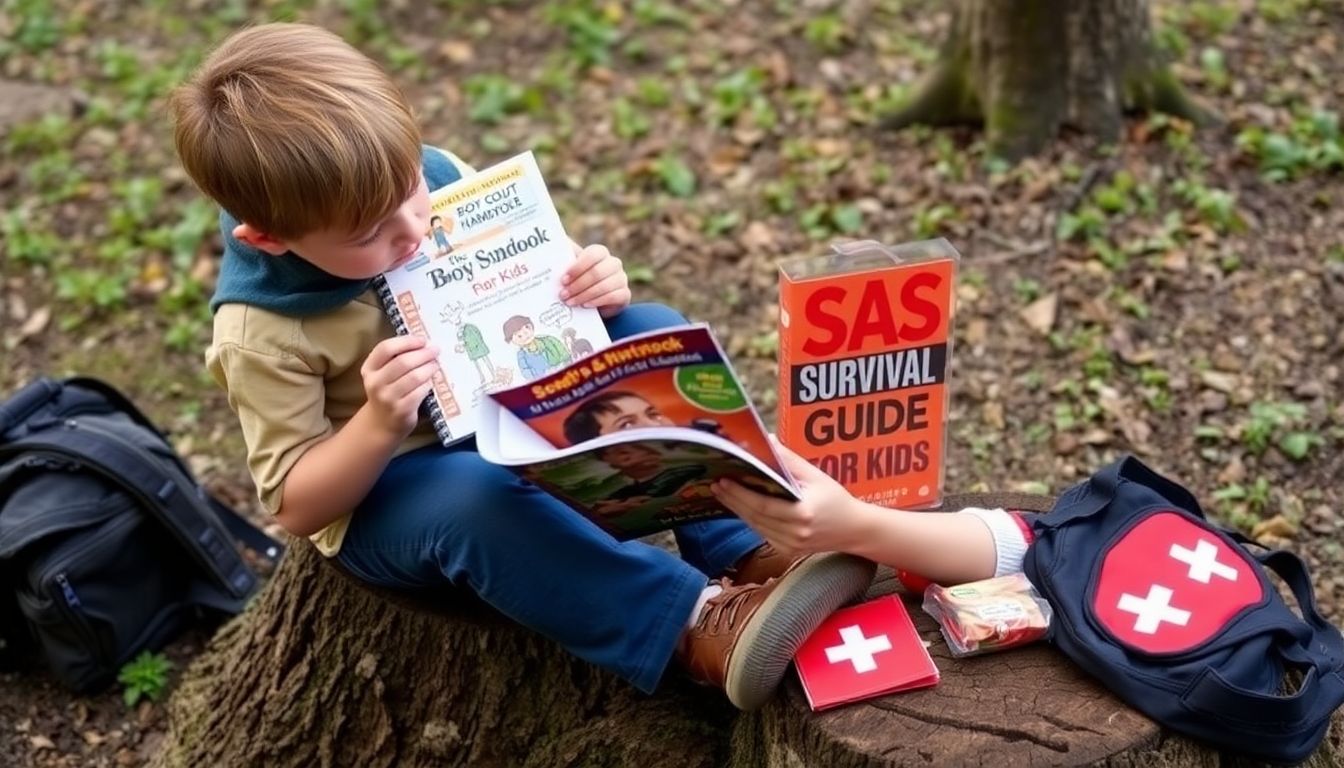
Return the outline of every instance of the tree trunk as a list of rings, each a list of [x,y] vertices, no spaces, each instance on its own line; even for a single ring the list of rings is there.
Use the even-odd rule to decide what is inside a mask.
[[[1045,644],[972,659],[951,659],[940,640],[931,646],[943,678],[935,688],[874,699],[822,713],[810,713],[795,676],[788,677],[781,695],[757,713],[737,714],[721,693],[692,685],[674,672],[655,696],[644,696],[616,677],[579,661],[554,644],[452,591],[431,603],[371,588],[345,575],[304,542],[297,542],[254,605],[224,628],[188,672],[169,704],[169,731],[154,764],[159,768],[455,766],[526,766],[798,768],[804,766],[976,765],[1227,766],[1226,756],[1169,734],[1120,702]],[[944,505],[1046,509],[1051,501],[1044,497],[984,494],[948,497]],[[911,596],[905,601],[924,639],[938,640],[937,629]],[[1338,731],[1307,765],[1331,766]],[[888,568],[869,597],[896,590]]]
[[[1204,124],[1214,118],[1190,100],[1154,51],[1147,0],[955,0],[952,5],[952,20],[939,62],[903,107],[883,119],[884,126],[897,128],[912,124],[983,123],[991,154],[1013,160],[1039,151],[1066,125],[1111,141],[1120,138],[1124,111],[1158,110]]]
[[[580,661],[539,636],[509,622],[478,603],[449,592],[435,608],[360,584],[317,554],[306,542],[295,542],[270,583],[249,610],[222,629],[204,655],[193,664],[169,705],[170,730],[154,765],[179,767],[265,766],[269,768],[456,766],[720,766],[725,761],[731,706],[722,695],[676,677],[654,697],[643,695],[616,677]]]

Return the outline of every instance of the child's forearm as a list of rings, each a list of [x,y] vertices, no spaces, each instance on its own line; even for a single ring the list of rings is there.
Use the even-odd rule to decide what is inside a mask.
[[[364,407],[336,433],[307,450],[286,476],[280,509],[276,516],[277,523],[296,536],[310,536],[351,512],[368,493],[383,471],[402,438],[376,426],[371,420],[368,410]]]
[[[886,508],[860,502],[862,506],[855,510],[863,522],[849,551],[875,561],[918,574],[937,583],[954,584],[994,577],[998,562],[997,548],[994,537],[985,523],[968,513],[923,513]]]

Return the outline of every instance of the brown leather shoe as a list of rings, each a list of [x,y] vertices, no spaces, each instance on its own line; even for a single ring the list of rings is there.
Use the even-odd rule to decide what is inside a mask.
[[[825,553],[805,556],[786,568],[782,575],[763,584],[733,584],[725,578],[718,582],[724,591],[708,601],[694,627],[687,632],[678,644],[677,657],[695,681],[723,688],[731,702],[741,710],[753,710],[763,705],[777,688],[798,648],[826,617],[841,606],[866,592],[876,568],[872,562],[847,554]]]
[[[764,584],[769,578],[778,578],[795,562],[802,559],[805,555],[787,556],[776,549],[767,541],[744,556],[723,575],[736,584]]]

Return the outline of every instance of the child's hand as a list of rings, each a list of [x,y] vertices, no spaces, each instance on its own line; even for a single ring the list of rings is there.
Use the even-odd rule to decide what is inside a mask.
[[[559,297],[569,305],[597,308],[602,317],[610,317],[619,313],[629,305],[632,296],[628,279],[620,259],[612,255],[604,245],[596,244],[581,248],[575,243],[576,258],[562,277],[562,289]]]
[[[410,433],[417,423],[419,405],[431,391],[431,378],[437,369],[438,350],[423,337],[416,335],[399,335],[384,340],[374,347],[360,369],[368,400],[367,404],[377,424],[398,440]]]
[[[717,499],[746,522],[779,550],[788,553],[852,550],[855,541],[863,536],[866,507],[828,475],[782,445],[775,443],[786,468],[802,488],[802,501],[791,502],[760,494],[730,480],[719,480],[714,483],[713,490]]]

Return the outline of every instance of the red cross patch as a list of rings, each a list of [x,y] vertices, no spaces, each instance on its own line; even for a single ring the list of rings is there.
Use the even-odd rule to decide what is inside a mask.
[[[1104,557],[1092,607],[1103,626],[1121,642],[1140,651],[1152,653],[1174,653],[1192,649],[1215,637],[1239,611],[1263,601],[1264,593],[1258,573],[1246,555],[1227,544],[1223,539],[1174,512],[1159,512],[1142,521],[1113,545]]]

